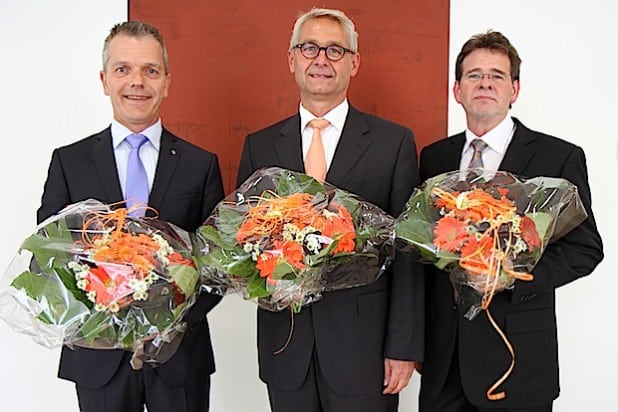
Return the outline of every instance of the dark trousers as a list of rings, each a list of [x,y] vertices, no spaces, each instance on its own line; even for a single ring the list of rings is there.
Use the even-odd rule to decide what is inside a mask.
[[[419,412],[552,412],[552,404],[533,408],[483,408],[472,405],[465,396],[462,385],[461,380],[459,364],[458,349],[456,345],[445,384],[442,390],[438,395],[434,395],[423,389],[422,384],[419,399]]]
[[[141,370],[133,370],[127,360],[123,360],[122,365],[112,379],[102,388],[88,388],[75,384],[79,403],[80,411],[85,412],[144,412],[144,406],[148,407],[148,412],[207,412],[209,408],[210,377],[205,384],[186,386],[171,386],[162,380],[151,367],[146,366]]]
[[[362,396],[343,396],[333,391],[328,385],[321,371],[317,354],[314,350],[307,376],[301,387],[292,391],[277,390],[268,385],[268,392],[272,412],[396,412],[398,407],[398,395],[382,395],[379,387],[375,394]]]

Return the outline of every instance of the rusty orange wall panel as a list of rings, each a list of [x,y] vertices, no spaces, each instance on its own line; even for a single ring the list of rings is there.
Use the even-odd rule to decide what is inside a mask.
[[[163,106],[163,123],[169,130],[219,155],[226,192],[233,190],[243,141],[247,133],[260,129],[297,112],[299,97],[293,76],[288,71],[287,51],[293,23],[299,14],[310,9],[315,3],[304,1],[210,1],[188,0],[176,2],[165,0],[129,0],[129,16],[131,20],[142,20],[157,26],[164,36],[168,49],[172,79],[170,93]],[[328,7],[341,9],[355,22],[359,35],[360,73],[352,80],[348,96],[355,107],[410,127],[414,132],[418,148],[446,135],[447,125],[449,1],[403,0],[355,0],[329,2]]]

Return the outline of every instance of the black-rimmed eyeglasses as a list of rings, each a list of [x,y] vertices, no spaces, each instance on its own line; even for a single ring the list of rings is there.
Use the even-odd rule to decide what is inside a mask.
[[[336,45],[330,45],[325,47],[321,47],[313,43],[302,43],[293,47],[300,50],[301,54],[308,59],[314,59],[319,55],[320,51],[324,50],[326,58],[331,61],[338,61],[342,59],[346,53],[355,54],[355,52],[349,49]]]

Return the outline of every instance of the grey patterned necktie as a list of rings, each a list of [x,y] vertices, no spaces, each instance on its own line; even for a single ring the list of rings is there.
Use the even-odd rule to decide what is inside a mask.
[[[484,166],[482,157],[482,153],[484,149],[488,146],[486,142],[481,139],[474,139],[470,144],[474,151],[473,155],[468,165],[468,168],[483,168]]]

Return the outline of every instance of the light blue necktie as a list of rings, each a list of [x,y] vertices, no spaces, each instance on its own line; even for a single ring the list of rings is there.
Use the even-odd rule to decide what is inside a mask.
[[[126,141],[131,145],[131,149],[128,160],[126,182],[125,188],[127,209],[136,208],[130,212],[129,215],[135,217],[144,217],[149,196],[148,179],[145,168],[140,158],[139,153],[141,146],[148,141],[146,136],[138,134],[132,134],[126,137]]]

